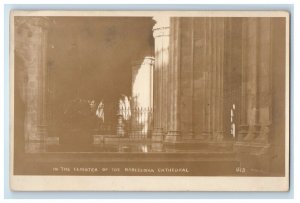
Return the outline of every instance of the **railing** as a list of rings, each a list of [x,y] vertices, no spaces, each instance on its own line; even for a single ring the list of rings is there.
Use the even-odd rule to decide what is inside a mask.
[[[152,118],[153,113],[152,108],[144,107],[140,107],[132,108],[124,106],[110,105],[112,104],[101,105],[99,104],[97,108],[93,108],[96,106],[91,106],[90,102],[86,100],[77,99],[71,101],[65,106],[63,116],[63,120],[59,123],[62,125],[58,128],[64,133],[71,130],[73,135],[75,131],[79,134],[85,133],[96,135],[107,135],[139,139],[149,138],[151,134],[152,128]]]
[[[114,110],[110,113],[113,118],[115,114],[115,119],[110,119],[109,121],[105,121],[99,124],[99,134],[115,134],[120,137],[126,137],[136,139],[144,139],[149,138],[152,130],[152,123],[153,113],[152,108],[139,107],[135,108],[122,108]]]
[[[118,115],[117,130],[117,135],[123,137],[123,136],[132,138],[141,139],[149,137],[152,127],[152,109],[150,108],[145,108],[139,107],[137,108],[123,108],[119,109]]]

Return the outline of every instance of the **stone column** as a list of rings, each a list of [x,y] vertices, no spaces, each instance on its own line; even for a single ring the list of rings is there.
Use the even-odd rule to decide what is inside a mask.
[[[212,90],[211,89],[211,85],[210,81],[211,79],[211,75],[210,71],[211,67],[210,62],[211,64],[212,58],[211,60],[212,50],[212,19],[210,18],[205,18],[204,29],[203,39],[204,43],[203,50],[203,63],[201,64],[203,67],[203,90],[202,94],[203,102],[203,114],[202,121],[203,119],[202,125],[203,123],[202,130],[202,135],[203,139],[208,139],[210,138],[212,134],[211,123],[211,96],[210,94]]]
[[[191,51],[193,56],[192,65],[193,63],[193,74],[191,74],[193,79],[192,89],[193,89],[192,97],[193,97],[192,107],[193,119],[193,129],[194,139],[203,140],[204,138],[202,134],[203,127],[203,123],[205,122],[206,117],[204,114],[204,93],[205,89],[204,84],[204,76],[203,70],[205,66],[204,64],[206,56],[205,51],[206,53],[205,42],[206,44],[205,35],[206,31],[205,26],[206,22],[206,18],[193,18],[193,32],[190,34],[193,38]]]
[[[271,117],[271,74],[270,70],[271,58],[271,22],[270,18],[251,18],[249,19],[245,19],[243,23],[243,54],[242,77],[242,107],[241,119],[242,125],[240,126],[239,137],[239,141],[244,142],[250,142],[267,143],[270,129],[269,128],[272,122]]]
[[[272,42],[273,38],[271,30],[272,29],[271,18],[259,18],[259,36],[260,34],[259,42],[259,46],[258,48],[260,51],[258,67],[258,90],[259,94],[258,103],[259,109],[258,122],[260,125],[260,131],[258,137],[256,138],[256,142],[265,143],[269,143],[270,129],[272,122],[272,63],[273,62],[272,55]]]
[[[135,130],[136,130],[140,133],[137,133],[137,137],[140,137],[142,134],[145,138],[149,133],[151,126],[152,117],[153,97],[153,75],[154,61],[155,61],[153,57],[145,57],[140,60],[134,61],[132,64],[132,91],[131,114],[131,122],[132,120],[131,127],[131,137],[136,137]]]
[[[269,141],[270,131],[270,126],[272,122],[272,77],[271,69],[272,55],[272,45],[271,18],[248,18],[243,20],[243,34],[242,57],[242,78],[241,111],[241,126],[239,126],[238,139],[234,146],[234,147],[241,159],[241,165],[246,168],[250,168],[266,174],[271,170],[270,165],[273,161],[270,162],[276,155],[272,157],[270,150],[271,145]],[[277,71],[275,68],[273,71]]]
[[[242,53],[241,49],[243,41],[242,38],[242,18],[225,18],[225,44],[224,49],[226,50],[224,54],[223,83],[223,94],[224,102],[223,113],[224,137],[229,140],[237,140],[237,129],[240,123],[240,117],[239,117],[241,109],[240,107],[241,101],[240,97],[242,86],[241,82],[242,62]]]
[[[168,121],[168,133],[165,139],[166,142],[175,142],[181,140],[180,131],[180,49],[181,45],[180,34],[180,18],[171,18],[170,47],[170,59],[169,76],[168,99],[169,97],[168,104],[168,114],[169,112]]]
[[[145,57],[140,60],[134,61],[132,64],[132,93],[133,107],[135,107],[152,108],[153,86],[153,71],[154,63],[155,61],[153,57]]]
[[[194,73],[195,73],[194,66],[194,57],[195,59],[194,52],[194,18],[183,18],[179,20],[181,20],[180,35],[182,43],[177,46],[180,46],[180,55],[174,57],[181,57],[180,64],[181,67],[180,72],[180,87],[181,91],[180,98],[180,102],[181,116],[180,114],[181,122],[181,127],[182,139],[192,139],[194,136],[194,108],[195,110],[194,101],[194,84],[195,80]]]
[[[222,141],[224,132],[223,111],[224,106],[223,101],[224,100],[223,95],[224,88],[223,84],[224,76],[223,72],[224,60],[224,18],[212,18],[206,20],[206,28],[207,32],[205,35],[206,44],[205,42],[205,61],[203,69],[204,69],[204,88],[203,92],[205,103],[203,112],[205,112],[203,118],[206,122],[203,122],[203,131],[202,136],[214,141]]]
[[[154,120],[154,129],[152,135],[152,141],[163,141],[163,136],[167,131],[167,121],[168,117],[167,113],[167,107],[169,103],[168,98],[168,93],[167,89],[168,83],[168,78],[169,56],[169,42],[170,22],[170,18],[166,16],[157,16],[153,18],[156,22],[153,28],[153,35],[155,39],[155,58],[154,79],[153,78],[154,83],[153,88],[154,86],[153,92],[154,100],[153,98]]]
[[[241,75],[242,79],[241,84],[241,100],[240,119],[240,124],[238,134],[238,141],[242,141],[246,136],[248,131],[247,112],[247,67],[246,65],[248,60],[247,55],[248,39],[248,26],[246,20],[243,20],[242,25],[242,65],[241,67],[242,71]]]
[[[47,135],[47,79],[46,81],[47,71],[46,61],[47,53],[47,28],[49,24],[49,20],[45,17],[15,17],[15,59],[18,60],[18,65],[16,65],[16,69],[19,73],[16,79],[16,83],[21,93],[23,102],[25,103],[25,122],[24,126],[25,142],[25,152],[37,152],[44,151],[45,139]]]
[[[247,38],[248,44],[247,49],[246,56],[248,60],[246,66],[245,65],[247,76],[248,76],[246,85],[247,95],[247,122],[249,126],[247,136],[243,140],[250,140],[254,137],[256,137],[259,131],[258,118],[259,114],[258,107],[258,88],[259,84],[258,77],[258,58],[260,51],[258,48],[258,24],[257,19],[253,18],[252,19],[248,19],[247,24]]]
[[[215,127],[214,131],[213,138],[216,141],[222,141],[224,136],[224,118],[223,120],[224,112],[224,59],[224,49],[225,27],[225,23],[224,18],[220,18],[222,19],[216,19],[216,50],[215,54],[216,54],[215,60],[216,59],[216,73],[215,79],[216,77],[215,96],[215,106],[216,104],[215,111]]]

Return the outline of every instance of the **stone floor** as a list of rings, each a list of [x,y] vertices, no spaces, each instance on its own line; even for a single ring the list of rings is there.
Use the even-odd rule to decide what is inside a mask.
[[[26,158],[30,162],[34,162],[33,166],[39,165],[40,168],[48,168],[48,165],[62,165],[70,167],[76,166],[90,166],[99,167],[104,164],[105,166],[122,167],[126,166],[131,167],[169,167],[171,166],[177,168],[182,166],[190,168],[192,172],[188,175],[201,175],[216,176],[220,175],[241,176],[260,176],[264,172],[257,170],[252,170],[252,167],[244,168],[239,154],[234,149],[234,145],[232,141],[222,142],[212,142],[196,140],[185,140],[175,143],[153,142],[149,139],[116,138],[115,136],[106,136],[107,140],[105,142],[102,136],[95,143],[95,139],[76,140],[76,142],[72,142],[72,138],[59,143],[57,142],[50,142],[46,145],[46,150],[42,153],[32,154]],[[241,157],[246,160],[248,157]],[[123,175],[121,174],[111,174],[114,175]],[[143,174],[147,176],[152,174]],[[28,171],[29,174],[33,171]]]

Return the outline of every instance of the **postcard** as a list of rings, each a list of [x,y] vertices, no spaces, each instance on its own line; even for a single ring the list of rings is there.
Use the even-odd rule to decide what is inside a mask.
[[[289,191],[289,102],[290,42],[289,13],[285,11],[57,11],[32,11],[12,10],[10,20],[10,187],[16,191]]]

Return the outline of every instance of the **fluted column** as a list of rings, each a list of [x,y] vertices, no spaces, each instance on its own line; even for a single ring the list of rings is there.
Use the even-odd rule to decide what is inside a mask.
[[[154,96],[153,100],[154,118],[154,130],[152,136],[152,140],[157,141],[163,141],[163,136],[167,131],[167,121],[168,117],[167,113],[167,107],[169,103],[168,98],[168,90],[167,92],[168,84],[168,78],[169,56],[169,42],[170,22],[170,18],[166,16],[158,16],[153,18],[156,22],[153,28],[153,35],[155,39],[155,65],[154,72],[153,76],[154,76],[153,82],[154,82],[153,96]]]
[[[211,19],[207,18],[205,27],[207,31],[205,34],[205,61],[203,69],[204,69],[204,88],[203,92],[205,103],[203,112],[205,112],[203,118],[204,119],[203,126],[203,131],[202,136],[210,140],[217,141],[223,141],[224,127],[223,115],[224,101],[223,95],[224,87],[224,76],[223,72],[224,60],[224,19],[212,18]]]
[[[169,78],[168,99],[168,109],[169,113],[168,120],[168,133],[165,139],[166,142],[175,142],[181,140],[180,131],[180,64],[180,51],[181,45],[180,34],[180,18],[172,18],[171,21],[170,44],[170,57]]]
[[[195,59],[194,52],[194,18],[180,18],[181,23],[180,32],[180,40],[185,43],[180,43],[180,56],[174,56],[177,57],[181,57],[180,64],[181,67],[180,72],[180,84],[181,92],[180,96],[181,116],[180,114],[181,121],[181,125],[182,139],[192,139],[194,136],[194,112],[195,108],[194,103],[194,84],[195,80],[194,73],[195,73],[194,66],[194,57]]]
[[[271,74],[270,70],[271,62],[271,22],[270,18],[250,18],[243,21],[243,54],[242,77],[242,84],[241,123],[238,140],[241,142],[250,142],[267,143],[270,129],[269,129],[272,122],[271,117],[272,117],[271,112],[272,108],[271,101]]]
[[[248,34],[248,28],[247,21],[243,19],[242,26],[242,65],[241,70],[242,68],[241,75],[242,79],[241,86],[241,100],[240,119],[240,124],[238,134],[238,141],[242,141],[246,136],[248,131],[247,112],[247,79],[248,81],[247,72],[247,65],[246,65],[248,61],[247,54],[247,48],[249,43]]]
[[[270,167],[272,162],[276,162],[276,158],[280,152],[276,151],[280,148],[275,147],[276,153],[272,155],[272,147],[269,141],[270,132],[270,128],[272,121],[272,74],[271,70],[275,72],[279,70],[273,69],[271,65],[272,59],[272,43],[271,18],[248,18],[243,19],[242,30],[243,43],[242,46],[242,79],[241,102],[241,114],[240,112],[241,124],[238,133],[238,139],[235,143],[234,148],[238,153],[241,158],[241,164],[246,168],[250,168],[259,171],[263,174],[268,174],[270,170],[275,170]],[[283,109],[273,109],[279,111]],[[273,43],[277,43],[275,40]]]
[[[193,70],[191,76],[193,79],[193,83],[191,84],[193,92],[192,93],[193,100],[191,109],[193,116],[192,120],[193,128],[194,139],[204,140],[202,133],[203,128],[203,124],[206,118],[204,114],[204,93],[205,89],[204,84],[204,64],[206,56],[205,54],[206,50],[205,45],[206,40],[204,40],[206,31],[205,26],[206,18],[194,18],[192,26],[193,32],[189,35],[193,37],[191,44],[194,46],[190,49],[192,53],[193,59],[191,63],[193,66]]]
[[[210,84],[211,76],[211,66],[210,64],[212,60],[211,55],[212,57],[212,19],[210,18],[205,18],[204,28],[204,32],[205,32],[203,36],[204,40],[203,57],[203,63],[201,64],[203,67],[203,91],[202,95],[204,105],[203,106],[203,115],[202,120],[203,118],[202,134],[202,138],[206,139],[210,138],[212,134],[211,123],[211,93],[211,82]]]
[[[258,88],[259,84],[258,77],[258,62],[259,58],[258,58],[260,51],[258,48],[259,41],[258,40],[258,23],[257,19],[249,19],[247,23],[248,29],[247,37],[249,41],[247,49],[247,54],[248,62],[246,65],[248,78],[246,87],[247,91],[247,96],[248,100],[247,111],[248,119],[247,119],[249,127],[247,135],[243,140],[251,140],[252,138],[257,136],[259,130],[258,119],[259,114],[258,103]]]
[[[260,56],[259,54],[260,59],[258,65],[258,81],[259,86],[258,89],[259,95],[258,101],[259,109],[258,122],[260,125],[260,131],[258,137],[256,138],[256,142],[269,143],[270,129],[272,122],[272,64],[272,37],[272,31],[271,33],[272,25],[271,18],[260,18],[259,23],[259,33],[260,37],[259,40],[259,44]]]
[[[217,19],[216,22],[216,74],[215,79],[216,77],[215,102],[215,106],[216,104],[215,111],[215,121],[216,123],[213,138],[216,141],[222,141],[224,137],[224,118],[223,120],[224,112],[224,69],[224,50],[225,24],[224,19]]]
[[[49,20],[45,17],[15,17],[15,58],[18,59],[18,64],[16,65],[16,69],[19,73],[16,79],[21,95],[22,99],[26,106],[25,113],[25,127],[24,131],[26,144],[25,149],[26,152],[38,152],[44,150],[44,142],[47,135],[47,121],[48,117],[47,110],[47,68],[46,64],[47,50],[47,28],[49,24]]]

